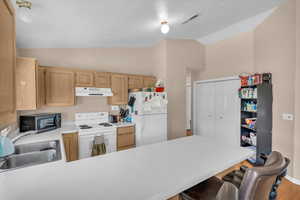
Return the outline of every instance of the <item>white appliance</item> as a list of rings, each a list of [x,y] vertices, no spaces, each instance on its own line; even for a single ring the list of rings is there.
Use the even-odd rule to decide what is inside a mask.
[[[76,96],[113,96],[113,94],[111,88],[102,88],[86,87],[77,87],[76,86],[75,91]]]
[[[240,100],[238,94],[238,90],[240,87],[240,81],[239,77],[228,77],[230,78],[201,81],[196,81],[194,84],[193,117],[193,131],[196,135],[200,135],[214,138],[228,144],[236,146],[240,146]]]
[[[150,92],[134,92],[129,94],[129,98],[135,98],[135,104],[130,108],[130,112],[132,116],[133,121],[136,127],[136,145],[139,146],[166,141],[167,139],[167,93],[163,92],[164,93]]]
[[[116,139],[117,141],[116,134],[117,134],[116,127],[109,123],[109,116],[108,112],[92,112],[88,113],[75,113],[75,123],[78,127],[79,131],[79,159],[90,157],[92,152],[93,143],[96,136],[104,136],[104,141],[106,148],[106,153],[110,153],[116,151]]]

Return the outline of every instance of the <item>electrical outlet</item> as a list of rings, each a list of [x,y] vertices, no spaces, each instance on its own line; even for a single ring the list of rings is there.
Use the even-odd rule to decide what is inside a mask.
[[[119,111],[119,106],[111,106],[111,110],[114,111]]]
[[[284,114],[283,112],[282,117],[283,120],[287,120],[292,121],[294,117],[293,114],[285,113]]]

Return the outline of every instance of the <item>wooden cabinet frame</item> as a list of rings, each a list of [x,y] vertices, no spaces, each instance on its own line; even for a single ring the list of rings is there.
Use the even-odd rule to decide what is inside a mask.
[[[62,134],[64,145],[66,160],[67,162],[74,161],[79,159],[79,150],[78,133],[76,132],[74,133]]]
[[[75,73],[71,70],[67,70],[59,68],[51,67],[44,67],[46,72],[45,78],[46,86],[46,106],[71,106],[75,105]],[[55,75],[57,79],[61,78],[63,79],[59,80],[64,82],[64,84],[58,84],[56,79],[54,82],[51,78],[55,78]],[[60,98],[65,96],[65,99]],[[64,87],[65,88],[60,88],[60,87]]]
[[[0,40],[2,48],[0,48],[0,54],[5,57],[4,60],[7,59],[7,61],[12,63],[1,63],[1,71],[2,75],[0,75],[0,128],[12,123],[16,122],[16,98],[15,91],[16,87],[15,82],[16,53],[16,47],[15,18],[15,14],[14,9],[11,3],[11,1],[7,0],[2,0],[0,3],[1,4],[0,11],[3,15],[1,16],[1,27],[2,31],[0,33],[0,37],[4,40]],[[10,41],[7,41],[7,36],[11,36]],[[9,59],[6,58],[9,57]]]
[[[134,148],[136,146],[135,139],[135,126],[130,126],[126,127],[121,127],[117,128],[117,150],[119,151],[127,149]]]
[[[111,88],[111,73],[107,72],[94,72],[95,80],[95,87],[100,88]]]
[[[75,83],[76,87],[94,87],[95,85],[95,81],[94,72],[92,71],[76,71],[75,74],[76,78],[75,76],[75,80],[76,82]]]
[[[111,86],[113,94],[113,96],[109,97],[108,98],[108,104],[113,105],[124,105],[128,103],[128,76],[125,74],[112,73],[111,76]]]
[[[17,110],[34,110],[41,107],[45,104],[45,73],[43,69],[38,67],[37,61],[35,58],[31,58],[17,57],[16,76],[16,92],[17,106]]]

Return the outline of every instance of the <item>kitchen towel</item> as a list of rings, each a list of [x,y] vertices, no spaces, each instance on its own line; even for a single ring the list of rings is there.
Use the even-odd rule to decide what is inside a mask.
[[[104,142],[104,137],[102,136],[95,136],[93,144],[92,153],[91,157],[92,156],[102,155],[106,153],[106,146]]]

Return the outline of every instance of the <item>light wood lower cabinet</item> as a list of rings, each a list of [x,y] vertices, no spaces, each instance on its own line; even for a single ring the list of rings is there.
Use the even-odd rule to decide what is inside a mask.
[[[63,70],[55,68],[47,67],[46,69],[45,67],[46,74],[45,72],[46,86],[46,105],[49,106],[71,106],[75,105],[75,76],[73,71],[65,70]]]
[[[76,87],[94,87],[95,83],[94,85],[94,74],[93,72],[85,71],[77,71],[76,74]]]
[[[7,125],[16,121],[16,108],[15,85],[15,71],[16,61],[15,30],[15,15],[13,7],[10,0],[2,0],[0,3],[0,22],[1,26],[0,31],[0,63],[1,68],[0,79],[0,127]]]
[[[177,195],[173,197],[168,199],[169,200],[181,200],[183,199],[179,196],[181,195]]]
[[[117,150],[119,151],[127,149],[134,148],[135,146],[135,128],[134,126],[131,126],[127,127],[121,127],[117,128]]]
[[[127,104],[128,100],[128,76],[123,74],[118,74],[112,73],[111,76],[111,86],[113,94],[113,96],[112,97],[108,97],[108,104],[113,105],[122,105]]]
[[[45,75],[43,69],[39,69],[37,64],[37,60],[33,58],[21,58],[17,58],[16,75],[16,88],[17,110],[34,110],[41,107],[45,104]]]
[[[79,159],[79,154],[78,137],[78,133],[70,133],[66,134],[63,134],[64,150],[65,148],[66,161],[71,162],[69,161],[74,161]]]

